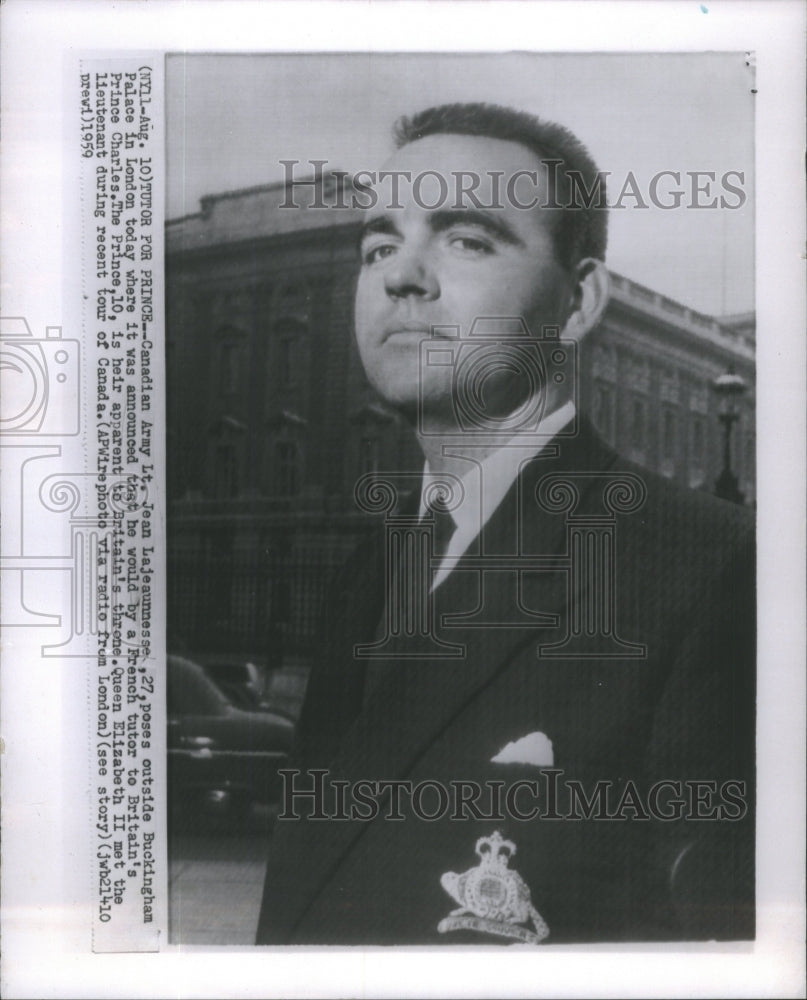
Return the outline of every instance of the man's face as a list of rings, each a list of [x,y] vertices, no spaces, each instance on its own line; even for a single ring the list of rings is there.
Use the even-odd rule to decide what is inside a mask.
[[[384,169],[411,172],[412,179],[426,171],[438,172],[448,184],[448,198],[432,173],[419,188],[402,179],[397,207],[390,207],[390,186],[380,185],[378,205],[368,211],[361,246],[362,263],[357,288],[355,314],[357,342],[368,379],[384,399],[414,419],[421,382],[423,410],[438,422],[451,423],[452,369],[421,367],[419,346],[434,325],[459,327],[460,337],[466,339],[477,317],[522,317],[535,338],[547,324],[563,326],[574,283],[557,261],[552,236],[558,210],[520,209],[506,198],[507,179],[520,170],[537,170],[543,184],[529,193],[547,201],[540,158],[518,143],[482,137],[440,134],[427,137],[400,148]],[[490,411],[511,412],[524,400],[524,381],[503,370],[485,379],[485,405]],[[466,192],[457,208],[456,177],[459,171],[473,172],[484,178],[475,195],[482,206],[491,206],[490,174],[501,171],[497,207],[476,208]],[[516,188],[518,199],[528,201],[525,188]]]

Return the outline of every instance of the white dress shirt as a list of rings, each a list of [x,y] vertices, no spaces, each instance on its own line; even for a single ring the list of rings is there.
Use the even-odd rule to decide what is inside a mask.
[[[432,583],[432,591],[446,578],[495,511],[517,477],[523,463],[539,455],[560,431],[573,420],[576,410],[573,401],[569,400],[542,420],[538,428],[539,440],[532,439],[522,447],[518,445],[518,434],[480,460],[467,456],[468,470],[460,478],[464,493],[461,503],[449,513],[457,525]],[[440,474],[432,472],[427,461],[424,468],[420,507],[420,519],[426,514],[426,495],[430,486],[441,481]]]

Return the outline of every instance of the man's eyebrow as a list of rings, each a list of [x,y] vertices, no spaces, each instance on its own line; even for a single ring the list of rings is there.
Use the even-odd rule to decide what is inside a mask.
[[[439,209],[429,214],[429,223],[434,232],[441,232],[456,225],[468,225],[477,226],[505,243],[516,246],[525,246],[524,241],[510,225],[503,219],[490,213],[478,209],[468,208],[466,209]]]
[[[525,247],[524,241],[503,219],[478,209],[466,208],[464,209],[437,209],[428,213],[429,226],[435,232],[442,232],[456,225],[466,225],[477,226],[496,238],[509,245]],[[382,215],[369,220],[363,224],[359,233],[358,244],[359,250],[366,237],[375,234],[403,237],[401,231],[397,225],[394,218],[388,215]]]
[[[361,228],[358,239],[359,248],[367,236],[374,234],[397,236],[401,237],[401,233],[393,218],[386,216],[378,216],[365,222]]]

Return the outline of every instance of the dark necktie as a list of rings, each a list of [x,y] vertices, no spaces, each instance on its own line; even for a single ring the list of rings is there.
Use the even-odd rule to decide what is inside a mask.
[[[426,518],[430,513],[433,520],[432,543],[433,558],[440,560],[448,550],[450,541],[456,529],[456,523],[450,513],[446,511],[439,505],[435,504],[428,508]],[[433,569],[436,573],[440,563]]]
[[[437,501],[428,505],[419,523],[419,527],[424,529],[431,525],[431,571],[428,575],[428,581],[432,581],[439,568],[442,558],[445,554],[457,526],[452,516],[440,503],[438,497]],[[367,661],[365,685],[365,700],[387,673],[391,665],[390,660],[375,660],[371,659]],[[397,568],[399,579],[396,588],[398,599],[420,599],[410,592],[407,585],[401,583],[401,576],[411,579],[414,585],[423,585],[424,579],[417,573],[411,575],[412,571],[405,560]],[[390,593],[387,593],[387,606],[376,631],[376,639],[381,639],[386,632],[388,621]]]

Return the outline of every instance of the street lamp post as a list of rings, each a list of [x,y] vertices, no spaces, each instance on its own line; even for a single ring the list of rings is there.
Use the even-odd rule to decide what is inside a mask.
[[[744,494],[739,488],[737,475],[731,469],[731,440],[733,427],[740,414],[740,401],[746,390],[745,380],[730,370],[714,379],[712,386],[718,401],[718,417],[723,428],[723,466],[715,485],[715,494],[719,497],[741,505],[744,501]]]

